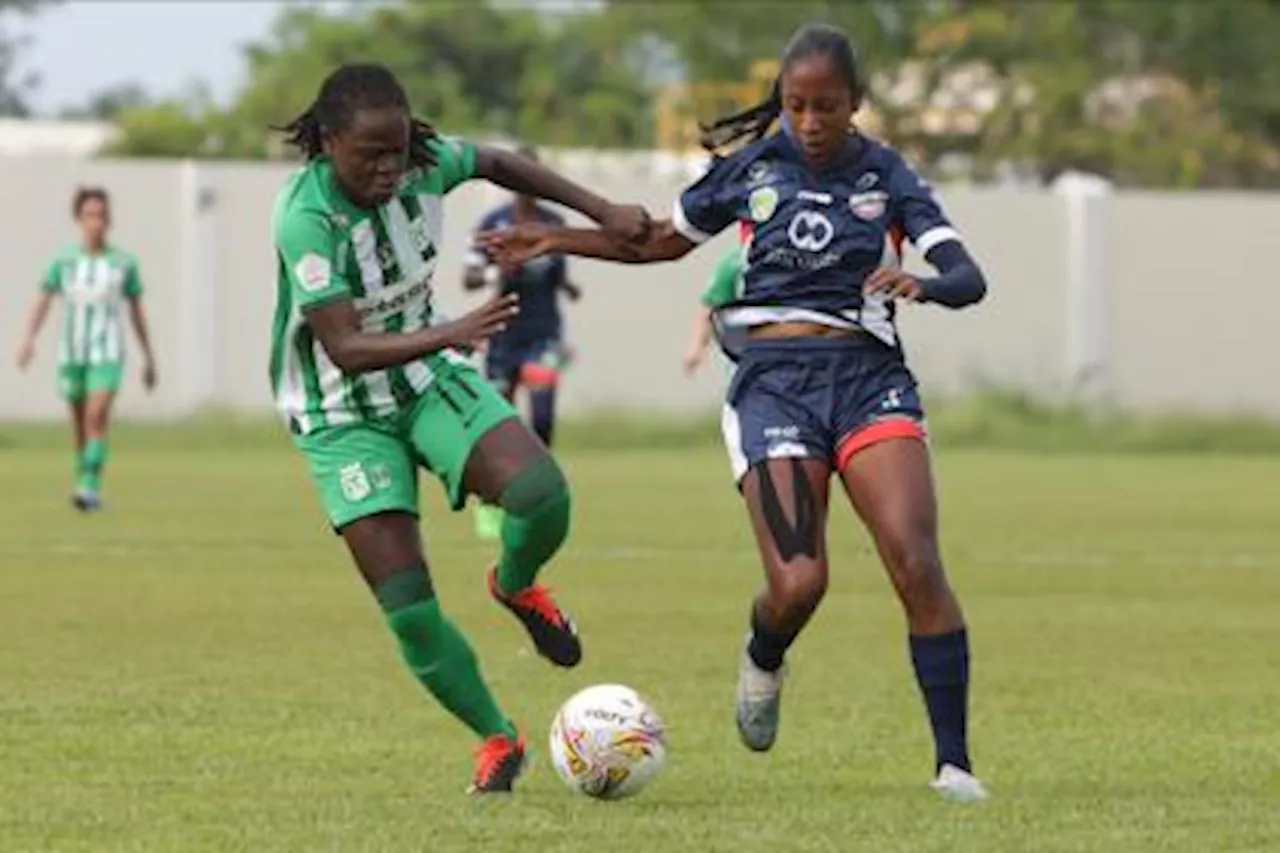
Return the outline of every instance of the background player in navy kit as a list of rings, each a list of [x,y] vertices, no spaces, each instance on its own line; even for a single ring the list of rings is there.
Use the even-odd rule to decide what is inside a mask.
[[[562,293],[577,302],[582,291],[569,280],[564,255],[548,255],[505,267],[492,261],[482,247],[473,246],[464,269],[464,287],[470,291],[496,285],[502,293],[519,293],[521,311],[505,330],[487,342],[485,353],[487,378],[511,401],[522,387],[528,397],[530,426],[548,448],[553,442],[556,391],[562,371],[569,362],[569,351],[564,342],[559,297]],[[563,226],[564,218],[532,197],[516,194],[510,201],[493,209],[480,221],[479,232],[533,221]],[[501,508],[479,503],[476,509],[476,531],[484,539],[498,539],[501,526]],[[520,155],[537,162],[539,156],[533,147],[523,146],[517,150]]]
[[[765,565],[767,584],[752,606],[750,633],[740,666],[736,722],[743,740],[753,750],[768,750],[776,739],[785,654],[824,596],[828,571],[825,535],[830,475],[834,470],[870,532],[906,613],[911,656],[934,736],[937,763],[931,786],[947,798],[970,801],[988,796],[972,770],[967,745],[968,643],[965,622],[939,557],[935,492],[916,382],[904,362],[893,321],[896,301],[921,301],[959,308],[982,299],[987,285],[925,184],[894,150],[861,136],[850,124],[864,93],[856,53],[842,30],[811,24],[796,34],[783,55],[779,79],[766,102],[706,128],[702,144],[714,152],[743,139],[747,145],[714,161],[708,173],[683,193],[669,222],[656,222],[643,242],[626,243],[597,231],[527,225],[483,238],[493,251],[512,261],[551,251],[635,263],[675,260],[739,220],[754,221],[741,299],[716,309],[720,343],[738,362],[723,412],[724,437]],[[923,279],[898,268],[897,246],[905,235],[939,273]],[[766,135],[781,116],[782,132]]]

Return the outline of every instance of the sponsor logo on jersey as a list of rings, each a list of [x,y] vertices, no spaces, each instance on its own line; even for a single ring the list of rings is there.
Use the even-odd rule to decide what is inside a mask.
[[[313,293],[322,291],[330,286],[332,278],[331,265],[328,259],[318,254],[312,253],[306,253],[295,266],[294,271],[299,284],[304,291]]]
[[[849,200],[849,206],[854,215],[865,221],[874,221],[884,215],[887,206],[888,196],[886,192],[875,190],[852,195]]]

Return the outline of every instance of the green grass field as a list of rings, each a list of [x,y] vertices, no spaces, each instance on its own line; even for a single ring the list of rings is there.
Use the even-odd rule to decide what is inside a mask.
[[[901,614],[853,516],[843,504],[832,516],[832,594],[795,651],[779,746],[765,757],[737,745],[731,701],[748,600],[761,576],[721,450],[705,444],[625,451],[577,447],[563,456],[576,490],[575,536],[547,575],[584,630],[587,658],[575,672],[557,672],[529,653],[519,626],[486,599],[482,581],[491,550],[471,537],[470,516],[445,514],[436,485],[427,481],[429,551],[443,602],[476,643],[491,682],[537,752],[516,798],[476,801],[464,796],[473,747],[463,729],[440,712],[404,671],[376,609],[325,526],[299,460],[281,442],[250,434],[143,430],[124,433],[114,449],[102,516],[79,518],[65,504],[71,469],[60,433],[10,430],[0,441],[7,497],[0,518],[0,851],[603,851],[979,851],[983,853],[1280,850],[1280,456],[996,452],[945,448],[938,456],[947,560],[971,622],[976,680],[972,709],[975,760],[995,799],[977,808],[941,804],[926,788],[931,746],[907,660]],[[666,772],[637,799],[606,805],[570,796],[546,763],[545,735],[555,706],[577,688],[599,681],[624,681],[648,694],[669,724],[671,752]]]

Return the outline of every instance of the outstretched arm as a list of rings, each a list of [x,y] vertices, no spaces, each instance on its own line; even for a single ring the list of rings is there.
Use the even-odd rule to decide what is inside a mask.
[[[478,235],[478,240],[503,263],[521,263],[544,254],[555,253],[633,264],[661,262],[679,259],[692,250],[696,244],[677,231],[669,219],[655,222],[642,239],[633,242],[613,236],[603,230],[572,228],[536,223],[523,224]]]
[[[494,147],[480,146],[476,148],[476,175],[518,194],[538,197],[559,203],[581,213],[599,224],[605,229],[626,239],[637,239],[644,234],[649,225],[648,213],[642,207],[631,205],[616,205],[536,161]]]

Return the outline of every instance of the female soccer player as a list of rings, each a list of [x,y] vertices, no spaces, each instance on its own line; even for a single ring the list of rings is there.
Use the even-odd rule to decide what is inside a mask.
[[[669,222],[655,223],[645,239],[633,244],[598,231],[522,225],[484,240],[507,263],[552,251],[633,263],[675,260],[736,221],[753,222],[743,298],[716,310],[716,323],[744,340],[732,347],[733,334],[721,334],[721,343],[738,362],[723,411],[723,434],[765,566],[767,585],[754,602],[738,685],[737,724],[748,748],[767,751],[777,736],[784,656],[824,596],[828,574],[825,529],[830,474],[834,471],[870,532],[905,611],[912,660],[935,740],[936,762],[931,786],[951,800],[983,800],[987,792],[972,772],[967,744],[968,643],[965,622],[939,557],[935,495],[917,383],[905,364],[894,322],[894,308],[901,302],[930,302],[956,309],[979,301],[985,293],[985,280],[926,185],[896,152],[859,134],[850,122],[865,92],[855,51],[842,30],[813,24],[798,31],[783,55],[779,79],[766,102],[707,127],[703,142],[712,152],[745,138],[746,146],[714,161],[708,173],[682,193]],[[918,278],[898,269],[895,244],[905,234],[938,272],[936,277]],[[780,116],[782,132],[766,135]]]
[[[143,355],[142,381],[149,392],[156,384],[156,370],[142,298],[142,286],[136,258],[106,240],[110,224],[109,196],[103,188],[80,188],[73,198],[72,213],[81,231],[81,243],[62,248],[49,266],[31,310],[17,354],[18,367],[24,371],[34,359],[36,339],[55,296],[64,300],[64,320],[59,349],[59,388],[70,409],[75,440],[77,480],[71,503],[85,513],[99,509],[101,479],[107,456],[110,411],[122,381],[125,345],[121,309],[125,304]]]
[[[564,256],[547,256],[508,270],[492,262],[481,246],[473,246],[465,264],[463,284],[468,291],[495,285],[502,293],[518,293],[521,311],[508,328],[489,341],[485,351],[486,376],[508,400],[514,402],[516,394],[522,387],[527,394],[530,428],[550,449],[554,431],[556,394],[562,372],[571,358],[564,340],[559,298],[562,293],[575,302],[581,297],[581,290],[569,278]],[[478,232],[527,221],[538,221],[563,225],[563,218],[528,194],[514,194],[510,201],[494,208],[485,215],[477,228]],[[476,533],[483,539],[497,539],[501,531],[501,508],[479,502],[476,508]],[[516,153],[530,160],[539,160],[536,149],[524,145]]]
[[[319,490],[330,525],[343,537],[356,565],[371,588],[412,672],[438,701],[482,739],[471,792],[510,791],[524,763],[524,741],[488,690],[468,641],[443,614],[432,586],[418,529],[417,468],[420,464],[438,477],[456,510],[470,493],[503,507],[502,552],[488,579],[490,594],[522,622],[539,653],[558,666],[574,667],[583,653],[574,624],[534,578],[567,537],[571,498],[561,469],[510,406],[457,351],[503,330],[518,310],[516,297],[500,296],[453,322],[435,316],[432,282],[441,246],[443,197],[462,182],[480,177],[511,190],[549,198],[581,212],[624,238],[639,238],[649,223],[643,209],[618,207],[529,160],[445,137],[411,115],[404,89],[386,68],[371,64],[342,65],[323,82],[315,102],[284,129],[307,160],[278,196],[273,219],[278,282],[270,373],[277,404]]]

